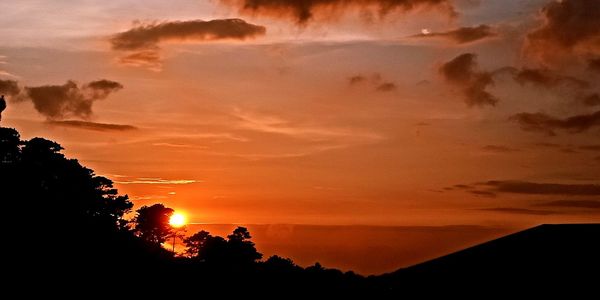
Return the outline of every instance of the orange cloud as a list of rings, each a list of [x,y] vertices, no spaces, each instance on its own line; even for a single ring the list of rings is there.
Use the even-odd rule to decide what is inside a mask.
[[[391,12],[396,11],[406,12],[421,9],[430,9],[435,8],[441,10],[450,16],[455,16],[457,14],[450,0],[304,0],[300,1],[296,0],[221,0],[222,3],[239,8],[240,12],[254,14],[265,15],[277,18],[291,19],[298,24],[305,24],[317,15],[326,15],[324,16],[338,15],[349,9],[354,8],[364,10],[376,9],[380,16],[384,16]]]
[[[114,124],[100,123],[84,121],[72,120],[67,120],[63,121],[49,121],[48,123],[55,126],[74,128],[97,131],[125,131],[136,130],[137,128],[131,125]]]
[[[146,50],[142,51],[136,52],[120,57],[118,61],[120,64],[129,66],[138,67],[143,67],[155,71],[160,71],[162,68],[162,60],[160,54],[155,50]]]

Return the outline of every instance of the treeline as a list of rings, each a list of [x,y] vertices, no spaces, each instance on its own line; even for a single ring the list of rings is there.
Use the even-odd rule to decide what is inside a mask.
[[[297,265],[290,259],[274,256],[265,259],[257,250],[247,229],[240,226],[225,238],[201,231],[184,238],[185,256],[178,256],[161,245],[175,233],[167,223],[173,210],[160,204],[142,207],[137,210],[133,219],[128,220],[125,216],[132,212],[134,206],[127,195],[120,195],[110,179],[96,175],[94,171],[81,165],[76,159],[69,159],[62,152],[63,148],[57,143],[40,137],[22,141],[16,129],[0,128],[0,191],[5,208],[3,212],[5,223],[10,229],[7,237],[9,253],[5,256],[16,264],[10,268],[13,280],[20,281],[53,283],[58,286],[75,283],[118,290],[134,283],[148,288],[168,283],[183,286],[189,285],[211,290],[235,286],[232,291],[292,292],[302,294],[331,292],[338,295],[345,294],[370,293],[378,288],[370,279],[353,273],[324,268],[319,264],[304,268]]]

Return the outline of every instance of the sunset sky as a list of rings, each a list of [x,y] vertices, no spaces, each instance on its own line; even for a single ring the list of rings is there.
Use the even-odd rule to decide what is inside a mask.
[[[470,225],[525,227],[541,223],[598,221],[600,214],[600,7],[596,0],[329,0],[235,0],[112,1],[24,0],[0,2],[0,92],[8,96],[8,109],[2,113],[2,126],[17,128],[25,139],[40,136],[60,142],[66,154],[116,182],[119,191],[130,196],[136,206],[158,202],[186,213],[191,223],[234,224],[399,225],[407,226]]]

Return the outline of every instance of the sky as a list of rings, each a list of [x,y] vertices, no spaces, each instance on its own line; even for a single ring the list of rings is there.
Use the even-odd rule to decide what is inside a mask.
[[[276,224],[422,226],[466,225],[523,228],[537,224],[598,221],[600,212],[600,4],[594,0],[318,0],[302,1],[280,0],[66,1],[25,0],[0,2],[0,91],[10,103],[2,115],[2,126],[17,128],[25,139],[40,136],[60,142],[66,154],[114,181],[120,192],[128,195],[137,207],[158,202],[186,213],[190,222],[214,224]]]

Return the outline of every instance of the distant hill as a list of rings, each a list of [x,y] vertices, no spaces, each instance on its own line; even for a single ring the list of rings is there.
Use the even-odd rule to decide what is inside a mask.
[[[490,291],[506,292],[523,290],[545,294],[554,290],[579,292],[594,291],[598,297],[600,278],[600,224],[563,224],[559,225],[542,225],[500,238],[488,242],[379,277],[382,283],[387,289],[397,293],[403,293],[409,290],[435,293],[442,292],[438,288],[451,288],[445,291],[472,291],[476,288],[483,288]]]

